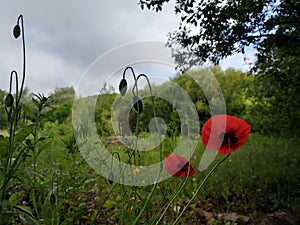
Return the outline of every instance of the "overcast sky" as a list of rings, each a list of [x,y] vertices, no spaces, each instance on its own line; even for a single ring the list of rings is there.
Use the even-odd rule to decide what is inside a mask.
[[[21,74],[22,57],[21,40],[15,40],[12,35],[12,30],[20,14],[24,15],[27,64],[25,85],[29,88],[31,92],[49,94],[57,87],[72,86],[76,87],[90,66],[104,54],[125,45],[145,41],[167,41],[167,34],[177,28],[179,23],[179,17],[174,14],[172,4],[168,4],[162,13],[146,10],[142,11],[137,0],[111,0],[107,1],[95,0],[76,1],[66,0],[37,1],[29,0],[9,0],[0,2],[0,89],[8,91],[10,72],[15,69]],[[235,55],[221,62],[222,69],[232,67],[246,71],[249,67],[243,60],[243,55]],[[117,55],[121,58],[127,55]],[[172,74],[166,72],[170,77]]]

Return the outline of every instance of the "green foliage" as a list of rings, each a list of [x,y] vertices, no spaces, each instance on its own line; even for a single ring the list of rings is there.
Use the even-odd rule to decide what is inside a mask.
[[[252,134],[249,138],[248,142],[236,152],[232,154],[231,159],[227,161],[222,165],[222,169],[218,170],[207,183],[207,186],[202,193],[202,197],[206,198],[210,197],[214,199],[219,199],[221,204],[230,204],[234,201],[234,205],[229,205],[232,210],[244,212],[256,210],[263,212],[270,212],[282,208],[289,208],[299,201],[299,190],[300,171],[299,169],[300,155],[298,150],[299,140],[295,139],[277,138],[269,138],[258,135]]]
[[[49,119],[49,120],[55,122],[56,120],[60,124],[65,123],[67,119],[71,114],[72,104],[75,93],[74,88],[72,87],[64,87],[62,88],[56,88],[53,93],[51,93],[50,97],[49,102],[54,108],[55,106],[55,110]]]
[[[300,130],[299,89],[300,85],[299,81],[300,37],[300,5],[298,1],[280,1],[266,0],[259,1],[253,0],[227,1],[211,0],[213,1],[180,0],[175,2],[175,12],[181,15],[181,22],[178,30],[170,34],[169,41],[170,46],[178,44],[183,47],[182,51],[174,49],[174,55],[178,65],[183,71],[204,61],[210,61],[217,63],[222,59],[235,53],[244,53],[247,46],[253,47],[256,51],[257,59],[251,72],[257,75],[254,83],[248,92],[240,93],[233,87],[234,92],[231,96],[226,93],[226,88],[237,82],[229,82],[223,88],[228,113],[242,115],[253,122],[253,130],[267,135],[299,136]],[[161,11],[163,7],[170,0],[140,0],[141,7]],[[204,109],[203,102],[199,102],[195,104],[199,108]],[[242,101],[247,104],[241,104],[237,101]],[[239,99],[235,102],[232,98]],[[198,63],[195,57],[199,58]]]
[[[73,88],[56,89],[50,98],[40,94],[28,95],[28,89],[24,88],[25,70],[19,90],[18,84],[14,95],[11,90],[12,82],[11,78],[9,94],[0,90],[0,109],[4,108],[5,116],[1,114],[0,123],[4,121],[8,129],[7,136],[0,136],[0,224],[131,224],[155,222],[161,214],[164,221],[178,221],[179,207],[184,207],[207,175],[208,171],[197,172],[193,178],[179,179],[169,179],[151,186],[142,187],[128,186],[109,182],[92,170],[80,153],[71,127],[71,109],[74,92]],[[228,113],[245,118],[251,123],[254,131],[266,134],[276,134],[280,137],[265,137],[252,132],[247,143],[240,149],[232,154],[230,159],[213,175],[198,198],[211,198],[224,211],[234,211],[251,214],[255,211],[268,212],[283,208],[291,208],[299,202],[300,158],[298,148],[299,140],[292,137],[299,132],[299,65],[294,63],[300,58],[292,49],[298,45],[286,45],[278,39],[273,50],[260,55],[257,64],[256,76],[249,76],[232,68],[222,72],[219,66],[211,68],[223,91]],[[169,82],[152,88],[147,77],[142,74],[134,78],[136,82],[132,95],[126,100],[125,89],[121,93],[125,99],[122,106],[115,102],[117,95],[112,88],[104,86],[97,100],[95,115],[98,133],[101,137],[115,135],[111,123],[111,110],[122,118],[124,111],[133,106],[132,97],[139,98],[150,89],[150,93],[163,93],[174,96],[171,88],[172,82],[176,83],[188,93],[201,121],[207,120],[210,116],[209,101],[218,104],[218,98],[212,92],[206,97],[195,81],[201,82],[206,89],[213,89],[212,85],[202,77],[206,70],[191,70],[175,77]],[[146,97],[142,99],[143,111],[131,109],[129,117],[129,126],[120,129],[122,135],[131,130],[139,137],[148,138],[153,117],[163,119],[167,127],[161,124],[160,129],[164,128],[170,137],[165,137],[161,145],[152,151],[144,152],[115,144],[110,149],[118,160],[137,165],[148,165],[156,161],[162,161],[162,156],[172,152],[177,145],[179,132],[184,130],[180,122],[178,104],[182,104],[184,110],[191,106],[180,99],[181,95],[175,95],[172,103],[157,97]],[[258,18],[263,19],[259,25],[271,19],[278,22],[278,18],[285,20],[278,27],[279,34],[289,35],[288,44],[293,43],[294,31],[285,26],[293,1],[287,1],[278,5],[279,12],[284,14],[277,17],[264,17],[265,5],[272,1],[261,1],[255,5],[248,1],[229,1],[229,6],[214,5],[215,2],[203,2],[200,8],[205,16],[216,10],[223,16],[233,4],[241,4],[241,14],[237,19],[245,19],[249,9],[256,10],[251,17],[255,23]],[[196,168],[205,150],[200,139],[190,163]],[[197,221],[196,203],[190,206],[182,221]],[[179,5],[178,12],[187,12],[195,1],[176,1]],[[13,32],[15,39],[24,34],[21,15]],[[146,77],[149,87],[145,90],[138,90],[137,82],[140,77]],[[147,1],[150,8],[157,4],[158,11],[165,0],[161,1]],[[224,157],[218,156],[211,167],[223,161]],[[82,110],[90,110],[85,104],[89,98],[82,102]],[[270,48],[266,38],[261,47]],[[297,12],[291,18],[296,19],[298,14],[297,5],[294,5]],[[12,71],[11,77],[18,76],[16,71]],[[241,36],[235,34],[234,38],[239,39]],[[232,26],[234,33],[239,30]],[[185,4],[189,4],[187,8],[182,8]],[[162,136],[155,136],[159,141]],[[104,159],[100,164],[106,164]],[[125,124],[118,124],[121,128]],[[191,17],[190,22],[195,23]]]
[[[248,112],[248,108],[251,107],[249,100],[254,97],[250,95],[253,88],[254,83],[253,82],[253,76],[248,75],[242,72],[243,71],[236,70],[232,68],[228,69],[224,72],[220,71],[220,67],[213,68],[213,72],[217,78],[220,83],[221,88],[223,93],[226,106],[227,114],[234,115],[240,117],[244,117]]]
[[[4,105],[5,98],[7,95],[8,94],[4,91],[0,89],[0,129],[5,129],[7,126],[7,115],[5,111],[5,103]]]
[[[232,68],[222,71],[220,67],[217,66],[210,68],[213,74],[217,80],[221,88],[224,98],[226,106],[226,110],[228,114],[238,116],[245,117],[248,112],[248,108],[252,106],[249,101],[251,98],[250,92],[253,87],[253,77],[247,75],[241,71]],[[194,79],[197,79],[201,81],[203,85],[210,89],[209,86],[212,83],[206,83],[203,79],[201,80],[202,76],[201,73],[206,71],[200,69],[198,70],[188,71],[182,75],[178,75],[172,80],[181,86],[188,94],[191,98],[197,110],[199,118],[203,122],[209,118],[211,114],[209,106],[209,102],[214,102],[213,96],[206,96],[197,83],[195,83]]]
[[[255,86],[252,100],[254,105],[251,110],[251,114],[255,120],[260,122],[254,124],[254,130],[260,130],[261,133],[268,135],[284,136],[287,137],[299,136],[300,132],[300,97],[299,93],[300,89],[300,66],[299,64],[300,56],[298,51],[288,54],[286,49],[275,49],[264,56],[260,56],[257,65],[257,74],[255,77]]]
[[[54,121],[58,121],[59,124],[65,123],[67,119],[71,114],[72,102],[70,101],[66,101],[56,107],[54,112],[52,116],[48,119]]]
[[[114,134],[113,129],[111,123],[111,109],[112,111],[114,101],[117,95],[115,94],[110,94],[106,93],[108,94],[102,94],[98,96],[97,101],[95,112],[95,118],[97,129],[98,132],[100,136],[109,136]]]
[[[215,0],[207,1],[191,0],[187,1],[183,0],[175,1],[175,12],[180,15],[181,21],[178,30],[170,34],[169,43],[180,44],[184,49],[188,49],[204,61],[211,60],[209,61],[217,62],[221,59],[238,52],[244,53],[245,48],[251,44],[258,49],[262,46],[267,47],[262,51],[267,53],[271,45],[281,45],[287,41],[289,45],[294,44],[299,42],[299,31],[300,23],[294,21],[299,21],[300,13],[300,6],[297,1],[283,1],[264,0],[258,1],[254,0],[226,1]],[[140,0],[142,10],[145,6],[149,9],[154,9],[161,12],[165,3],[169,2],[169,0]]]
[[[64,103],[68,101],[72,101],[74,97],[75,93],[75,91],[73,87],[64,87],[62,88],[55,88],[55,89],[51,95],[50,95],[51,97],[49,101],[50,104],[54,106],[63,104]]]

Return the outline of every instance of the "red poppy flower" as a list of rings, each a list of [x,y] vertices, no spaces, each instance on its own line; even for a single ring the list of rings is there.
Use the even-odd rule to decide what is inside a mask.
[[[202,142],[208,149],[213,150],[217,150],[221,154],[227,154],[236,150],[243,145],[246,141],[249,135],[250,131],[250,126],[247,122],[242,119],[233,116],[227,115],[217,115],[212,117],[203,125],[202,132]]]
[[[189,172],[189,176],[194,176],[195,172],[192,166],[188,161],[188,160],[181,156],[177,154],[167,154],[164,164],[167,171],[170,174],[174,177],[184,177],[188,176],[188,170],[191,170]],[[190,166],[190,169],[189,168]]]

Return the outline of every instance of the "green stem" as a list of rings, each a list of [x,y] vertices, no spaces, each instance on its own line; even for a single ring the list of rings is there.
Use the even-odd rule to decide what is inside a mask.
[[[99,209],[96,214],[93,220],[92,219],[92,223],[93,225],[99,216],[101,211],[101,210],[105,203],[108,198],[114,189],[117,183],[113,183],[112,187],[111,188],[108,193],[107,193],[105,197],[100,205]],[[123,167],[121,172],[120,173],[120,177],[118,179],[121,179],[123,177],[125,169],[126,169],[126,167],[130,161],[133,155],[133,154],[132,152],[129,156],[129,158],[127,162],[125,167]],[[119,183],[120,180],[118,180]],[[119,156],[118,153],[117,155]],[[120,159],[119,160],[120,162]]]
[[[17,18],[17,23],[18,25],[20,20],[21,21],[21,25],[23,52],[23,71],[22,81],[21,85],[20,92],[18,92],[18,78],[16,70],[11,72],[10,81],[10,89],[9,93],[11,93],[12,81],[12,77],[14,73],[16,77],[16,100],[15,107],[12,112],[12,116],[11,114],[7,115],[10,117],[9,126],[9,144],[8,149],[7,156],[4,163],[4,171],[5,169],[4,178],[4,182],[2,186],[1,187],[2,193],[1,200],[3,201],[5,197],[6,192],[6,188],[7,188],[10,181],[13,176],[15,171],[13,171],[11,167],[12,161],[14,154],[14,140],[18,123],[20,111],[20,109],[19,105],[23,90],[24,86],[25,77],[26,59],[25,39],[24,28],[23,16],[21,15]],[[15,119],[15,121],[12,120]]]
[[[156,189],[157,185],[157,181],[161,173],[163,166],[162,168],[162,164],[161,163],[161,167],[157,175],[156,181],[155,182],[147,199],[142,208],[139,212],[133,223],[133,225],[137,224],[140,218],[145,210],[151,199]],[[136,88],[138,94],[137,80],[141,77],[144,77],[146,80],[150,91],[151,99],[153,107],[153,115],[155,119],[156,125],[159,132],[159,130],[159,125],[156,118],[155,103],[153,95],[152,88],[150,82],[148,78],[145,74],[140,74],[136,79],[135,85],[133,89],[133,90]],[[160,152],[159,150],[160,156],[160,160],[162,163],[162,146],[160,132],[159,133],[160,141]]]
[[[156,189],[158,183],[157,182],[158,179],[160,175],[161,169],[160,172],[159,172],[156,180],[154,185],[153,186],[149,195],[141,210],[140,209],[139,213],[132,224],[132,225],[136,225],[138,222],[140,218],[145,210],[153,195]]]
[[[121,214],[120,225],[123,225],[123,223],[124,217],[123,219],[124,215],[124,202],[125,188],[123,183],[122,185],[122,192],[121,199],[122,209]]]
[[[189,165],[188,170],[187,177],[185,179],[181,184],[174,195],[173,196],[169,201],[165,207],[164,206],[164,211],[161,213],[159,218],[156,222],[155,224],[158,225],[158,224],[161,220],[174,200],[177,198],[178,194],[182,191],[186,184],[189,177],[191,165],[190,167]],[[191,158],[191,157],[192,156],[188,157]]]
[[[23,17],[21,14],[18,18],[17,24],[18,22],[19,24],[19,20],[21,20],[22,34],[22,38],[23,54],[23,71],[22,71],[23,73],[21,85],[20,90],[19,98],[15,100],[19,103],[21,98],[24,86],[25,78],[26,61],[26,56],[25,41],[24,24]]]
[[[104,204],[112,192],[114,188],[116,185],[116,183],[114,183],[109,191],[106,195],[101,204],[94,218],[95,219],[93,219],[91,224],[95,224],[95,222],[98,218],[100,214],[102,208]]]
[[[169,201],[165,207],[164,206],[164,211],[161,213],[159,218],[156,222],[155,224],[158,225],[161,220],[167,211],[170,206],[177,197],[178,195],[183,189],[189,177],[189,173],[190,167],[188,169],[188,175],[185,179],[181,184],[177,190],[177,191]]]
[[[173,224],[174,225],[178,223],[181,218],[181,217],[186,210],[195,198],[203,186],[211,175],[217,168],[219,166],[228,158],[229,158],[230,154],[228,154],[228,155],[214,166],[205,177],[192,197],[189,201],[185,206],[178,216]]]

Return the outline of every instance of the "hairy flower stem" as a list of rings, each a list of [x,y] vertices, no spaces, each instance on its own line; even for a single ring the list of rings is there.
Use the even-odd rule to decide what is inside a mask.
[[[22,80],[20,90],[19,92],[18,79],[18,73],[14,70],[12,71],[10,77],[10,89],[9,94],[11,94],[12,88],[12,78],[15,74],[16,82],[16,89],[15,98],[16,96],[15,106],[11,106],[9,109],[5,108],[8,116],[8,120],[9,124],[8,126],[9,134],[9,140],[6,157],[4,161],[4,177],[3,182],[0,189],[2,191],[1,198],[2,202],[5,198],[6,190],[10,181],[15,175],[14,173],[17,169],[18,161],[13,162],[13,158],[18,150],[21,149],[16,149],[15,142],[15,136],[17,131],[17,127],[20,117],[21,109],[20,102],[22,95],[24,87],[25,77],[26,59],[25,42],[24,28],[23,15],[20,15],[17,20],[17,27],[21,22],[21,28],[20,33],[22,36],[22,41],[23,63]],[[20,150],[16,158],[19,160],[19,156],[24,152]]]
[[[230,154],[228,154],[228,155],[215,165],[209,172],[205,177],[194,194],[187,204],[185,206],[176,219],[173,224],[174,225],[178,223],[181,218],[181,217],[195,198],[203,186],[214,171],[228,158],[229,158]]]
[[[155,109],[155,103],[151,85],[147,75],[143,74],[141,74],[136,77],[134,71],[132,67],[128,67],[124,70],[123,75],[123,79],[125,79],[125,74],[128,69],[131,70],[134,80],[134,85],[132,89],[132,92],[133,96],[137,96],[137,98],[139,94],[138,91],[138,81],[142,76],[146,79],[150,92],[152,104],[153,114],[158,131],[159,132],[160,144],[159,152],[160,156],[160,160],[162,163],[162,149],[161,138],[159,130],[159,125],[157,121]],[[157,182],[163,168],[162,164],[161,162],[161,166],[156,178],[155,183],[152,188],[151,191],[142,208],[139,212],[139,213],[132,224],[137,224],[142,215],[150,201],[155,191],[157,186]],[[139,128],[139,121],[140,117],[138,112],[137,119],[137,123],[136,132],[137,140],[138,142]],[[135,151],[133,151],[134,158],[135,160]],[[137,147],[137,143],[136,141],[136,145]]]
[[[160,152],[160,162],[163,162],[162,161],[163,157],[162,156],[162,144],[160,130],[156,115],[155,104],[152,88],[149,80],[147,76],[148,75],[142,74],[141,74],[136,78],[139,79],[139,77],[144,77],[146,79],[150,92],[151,99],[153,112],[153,117],[155,118],[155,122],[157,127],[157,129],[159,133]],[[160,170],[162,170],[162,163],[161,163],[161,167]]]
[[[102,201],[98,210],[92,221],[92,223],[93,225],[98,218],[100,214],[101,210],[103,207],[106,201],[109,197],[111,193],[112,193],[114,189],[117,184],[115,181],[109,191],[106,195]],[[129,155],[129,157],[125,166],[125,167],[122,168],[120,173],[120,177],[118,178],[118,182],[120,182],[120,179],[124,177],[124,172],[128,164],[131,160],[133,156],[133,150]],[[124,192],[125,194],[124,188],[124,184],[122,184],[122,189]],[[120,161],[119,154],[117,154],[118,158],[119,162]],[[114,154],[116,153],[111,153]],[[122,198],[123,200],[123,195]]]
[[[26,61],[26,56],[25,41],[24,26],[23,17],[21,14],[18,18],[17,23],[18,25],[20,20],[21,22],[22,39],[23,55],[23,67],[22,80],[20,90],[19,98],[17,100],[17,104],[19,103],[21,98],[24,87],[25,77]]]
[[[170,206],[177,197],[180,192],[181,194],[181,192],[185,186],[189,177],[190,170],[190,166],[188,167],[188,171],[187,175],[188,174],[184,181],[181,184],[174,195],[173,196],[169,201],[165,207],[164,206],[164,211],[161,213],[159,218],[156,222],[155,224],[158,225],[159,223],[162,219],[165,214]]]
[[[156,189],[158,183],[157,181],[160,175],[161,171],[161,169],[158,174],[154,184],[148,197],[142,208],[132,224],[132,225],[136,225],[139,221],[140,218],[145,210],[151,199]]]

